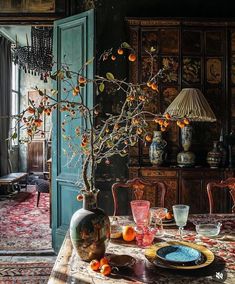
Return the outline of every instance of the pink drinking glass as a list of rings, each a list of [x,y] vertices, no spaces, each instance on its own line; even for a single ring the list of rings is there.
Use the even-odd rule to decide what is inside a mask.
[[[137,227],[144,227],[148,225],[149,221],[149,214],[150,202],[146,200],[134,200],[130,202],[131,206],[132,214]]]

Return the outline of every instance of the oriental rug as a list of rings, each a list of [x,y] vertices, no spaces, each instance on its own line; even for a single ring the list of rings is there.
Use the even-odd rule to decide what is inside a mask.
[[[53,266],[53,263],[43,262],[35,263],[21,263],[23,262],[18,263],[0,262],[0,284],[17,284],[15,283],[22,284],[42,284],[47,283]]]
[[[37,192],[35,186],[29,186],[26,191],[17,193],[16,195],[11,197],[11,199],[0,201],[0,251],[28,251],[47,250],[52,248],[51,241],[50,216],[49,211],[49,193],[41,194],[40,198],[39,207],[36,207]]]

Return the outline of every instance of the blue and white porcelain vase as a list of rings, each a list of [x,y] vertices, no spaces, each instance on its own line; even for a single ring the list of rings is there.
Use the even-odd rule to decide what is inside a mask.
[[[192,142],[192,126],[190,125],[186,125],[185,127],[181,129],[181,141],[184,151],[180,152],[177,156],[177,160],[178,166],[183,167],[190,167],[194,166],[195,162],[195,154],[192,152],[188,150],[190,149]]]
[[[166,157],[165,148],[167,146],[167,142],[162,138],[162,132],[160,131],[154,131],[154,134],[152,142],[149,149],[150,162],[154,165],[160,166],[158,165],[160,165],[164,162]]]

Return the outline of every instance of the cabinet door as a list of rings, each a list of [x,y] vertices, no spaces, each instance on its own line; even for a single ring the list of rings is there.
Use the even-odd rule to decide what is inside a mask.
[[[45,140],[43,139],[41,140],[33,140],[28,146],[28,172],[43,172],[44,170],[44,146]]]
[[[201,172],[189,171],[191,172],[182,172],[182,175],[180,183],[180,192],[179,201],[181,204],[185,204],[190,206],[190,214],[195,213],[203,213],[204,209],[203,200],[202,195],[203,197],[203,190],[202,185],[203,181]]]

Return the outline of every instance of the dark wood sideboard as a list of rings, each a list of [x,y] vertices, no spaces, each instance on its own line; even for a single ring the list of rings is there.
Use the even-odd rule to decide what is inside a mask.
[[[218,181],[235,175],[233,169],[224,169],[220,168],[216,169],[212,169],[203,167],[199,168],[183,168],[157,167],[153,166],[151,167],[129,167],[129,178],[140,177],[146,180],[157,181],[163,181],[167,186],[167,192],[165,202],[165,206],[170,210],[172,210],[172,205],[178,203],[190,205],[190,213],[209,213],[209,204],[206,189],[207,183],[211,181]],[[215,192],[215,200],[217,200],[217,211],[231,212],[231,198],[225,188],[225,191]],[[151,206],[156,206],[155,201],[157,197],[153,194],[150,196]]]

